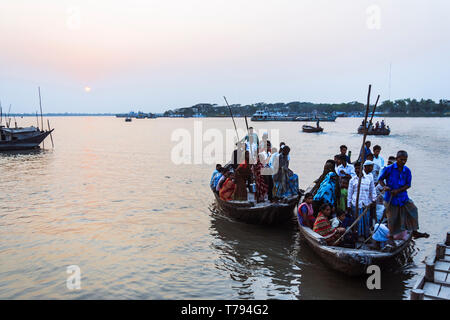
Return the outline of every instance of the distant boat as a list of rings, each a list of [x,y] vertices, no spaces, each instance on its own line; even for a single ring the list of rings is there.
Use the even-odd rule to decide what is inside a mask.
[[[335,121],[337,117],[333,115],[328,115],[330,116],[322,116],[304,117],[297,117],[297,120],[294,121],[312,122],[318,121],[323,122],[333,122]]]
[[[17,128],[8,128],[0,125],[0,151],[22,150],[33,149],[39,148],[40,143],[49,135],[54,131],[54,129],[42,131],[32,126],[31,127]]]
[[[318,116],[305,117],[288,115],[280,113],[273,114],[271,113],[265,112],[267,111],[258,110],[251,118],[252,121],[310,121],[310,122],[319,120],[320,121],[329,122],[334,121],[336,120],[336,116],[331,115],[327,116],[317,117]]]
[[[128,116],[125,120],[125,122],[130,122],[133,120],[129,117]]]
[[[304,132],[311,133],[318,132],[322,132],[323,130],[323,128],[321,127],[316,127],[307,125],[303,125],[302,127],[302,131]]]
[[[369,128],[367,135],[389,135],[391,131],[389,127],[390,126],[383,128]],[[361,124],[358,128],[358,134],[364,134],[364,126],[362,125]]]

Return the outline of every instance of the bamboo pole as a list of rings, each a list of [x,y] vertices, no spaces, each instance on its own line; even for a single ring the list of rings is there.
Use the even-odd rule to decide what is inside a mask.
[[[47,119],[48,129],[50,133],[50,136],[52,144],[52,148],[54,148],[54,144],[52,136],[51,129],[49,121],[49,119]]]
[[[223,97],[229,109],[231,117],[232,117],[232,120],[234,125],[237,138],[238,143],[240,141],[239,136],[237,130],[236,124],[233,116],[231,108],[228,103],[226,98],[225,96]]]
[[[364,122],[364,132],[362,145],[361,156],[361,167],[360,172],[358,176],[359,178],[357,190],[356,207],[356,215],[358,215],[359,209],[359,200],[361,183],[361,179],[363,175],[363,163],[365,156],[365,143],[367,135],[368,130],[367,125],[367,119],[370,106],[371,85],[369,85],[368,92],[367,101],[366,112]]]
[[[42,107],[41,100],[41,96],[40,87],[38,87],[39,99],[40,108],[41,118],[41,130],[44,131],[43,118]],[[45,149],[45,145],[44,141],[42,141],[43,147],[43,149]]]

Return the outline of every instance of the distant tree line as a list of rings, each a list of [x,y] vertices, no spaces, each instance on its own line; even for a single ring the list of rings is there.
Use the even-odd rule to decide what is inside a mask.
[[[265,103],[261,102],[249,105],[245,105],[235,104],[230,106],[234,116],[252,116],[257,110],[262,110],[274,113],[277,112],[293,115],[309,114],[314,112],[328,114],[335,113],[348,116],[362,114],[365,110],[365,104],[356,101],[347,103],[332,104],[322,103],[318,104],[307,102],[295,102],[285,103]],[[382,102],[377,108],[377,112],[387,115],[400,116],[450,116],[450,100],[440,100],[438,103],[430,99],[421,99],[420,101],[415,99],[401,99],[399,100]],[[164,116],[174,116],[191,117],[195,116],[216,117],[226,117],[230,116],[229,110],[227,106],[220,106],[216,104],[202,103],[190,107],[180,108],[164,112]]]

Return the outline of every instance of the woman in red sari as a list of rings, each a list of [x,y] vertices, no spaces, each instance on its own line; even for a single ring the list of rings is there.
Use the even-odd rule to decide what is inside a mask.
[[[234,182],[234,176],[232,173],[228,173],[228,177],[223,184],[219,192],[219,196],[222,200],[227,201],[229,201],[233,199],[234,191],[235,193],[236,186]]]
[[[331,206],[328,204],[324,204],[320,207],[318,215],[314,223],[313,231],[319,234],[324,237],[327,244],[331,245],[344,233],[346,229],[341,227],[333,228],[329,220],[331,213]]]

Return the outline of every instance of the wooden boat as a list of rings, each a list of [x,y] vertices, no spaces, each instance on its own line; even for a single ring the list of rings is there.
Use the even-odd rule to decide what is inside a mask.
[[[33,127],[19,128],[6,128],[0,125],[0,151],[25,150],[34,149],[39,148],[40,143],[49,135],[53,132],[53,129],[46,131],[41,131],[37,128]]]
[[[133,120],[129,117],[128,116],[125,120],[125,122],[130,122]]]
[[[397,247],[393,251],[387,252],[365,249],[356,249],[333,246],[326,245],[325,239],[321,236],[307,227],[302,226],[299,222],[300,232],[308,244],[325,263],[335,270],[346,274],[350,276],[356,276],[366,274],[367,267],[370,265],[376,265],[380,267],[385,266],[391,263],[395,262],[395,258],[403,253],[410,243],[412,236],[411,232],[408,236],[407,240],[396,240]]]
[[[307,125],[303,125],[302,127],[302,131],[305,132],[311,133],[318,132],[322,132],[323,130],[323,128],[321,127],[315,127]]]
[[[412,238],[412,233],[409,233],[406,240],[395,240],[396,247],[389,251],[371,250],[367,245],[363,245],[361,249],[348,248],[335,246],[331,246],[327,245],[324,237],[313,231],[311,228],[302,226],[298,220],[299,229],[302,237],[315,253],[330,267],[335,270],[346,274],[350,276],[357,276],[365,274],[368,266],[372,265],[376,265],[381,268],[389,265],[395,263],[396,258],[401,256],[409,246]],[[357,242],[356,246],[357,248],[362,244]]]
[[[298,196],[291,197],[277,203],[272,203],[267,201],[262,203],[258,203],[250,201],[225,201],[220,198],[217,193],[214,192],[214,194],[219,210],[225,215],[235,220],[251,224],[272,225],[281,224],[290,221],[294,221],[295,218],[294,213],[294,208],[298,202]]]
[[[390,132],[390,128],[387,127],[383,129],[380,128],[376,129],[369,128],[367,135],[389,135],[391,131]],[[364,134],[364,128],[361,124],[358,129],[358,134]]]

